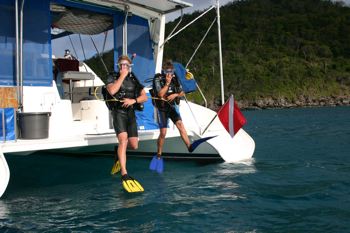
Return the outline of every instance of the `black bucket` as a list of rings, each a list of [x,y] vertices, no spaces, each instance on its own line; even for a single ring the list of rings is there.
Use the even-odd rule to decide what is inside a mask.
[[[19,130],[19,138],[22,139],[43,139],[48,138],[49,134],[49,120],[51,113],[49,112],[27,112],[25,113],[17,113]]]

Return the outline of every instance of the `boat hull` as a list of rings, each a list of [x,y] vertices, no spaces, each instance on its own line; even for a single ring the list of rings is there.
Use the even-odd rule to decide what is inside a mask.
[[[222,159],[215,149],[208,143],[204,143],[199,146],[193,153],[189,153],[185,145],[180,137],[172,137],[170,138],[166,138],[163,149],[163,157],[168,159],[181,160],[199,160],[214,161],[212,160],[222,161]],[[108,144],[89,146],[82,147],[64,148],[59,149],[47,150],[46,151],[51,153],[70,154],[77,156],[114,156],[115,147],[119,144],[114,143],[112,144]],[[138,149],[134,150],[127,149],[127,156],[132,157],[149,158],[155,155],[157,151],[157,139],[151,139],[147,140],[140,140],[139,143]],[[195,137],[190,136],[190,140],[195,140]]]

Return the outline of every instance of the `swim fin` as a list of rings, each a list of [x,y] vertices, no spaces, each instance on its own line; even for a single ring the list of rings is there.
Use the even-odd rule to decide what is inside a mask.
[[[126,191],[130,193],[131,192],[143,192],[144,190],[144,189],[138,181],[131,177],[126,174],[121,177],[123,187]]]
[[[161,157],[159,158],[157,158],[157,163],[156,170],[158,173],[162,173],[164,169],[164,165],[163,158]]]
[[[162,173],[164,169],[164,162],[162,157],[159,158],[156,154],[152,159],[150,164],[149,167],[150,170],[157,171],[158,173]]]
[[[155,157],[154,155],[150,163],[149,168],[151,170],[155,171],[157,167],[157,159],[158,161],[157,156],[156,154]]]
[[[111,175],[114,175],[118,173],[121,169],[119,160],[115,161],[115,162],[111,170]]]
[[[193,142],[188,149],[189,152],[193,152],[198,146],[204,142],[217,136],[216,134],[216,136],[212,136],[198,139]]]

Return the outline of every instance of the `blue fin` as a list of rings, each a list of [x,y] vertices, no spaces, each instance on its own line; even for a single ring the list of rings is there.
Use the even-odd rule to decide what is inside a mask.
[[[155,157],[154,155],[150,163],[149,168],[150,170],[154,170],[154,172],[157,168],[157,159],[158,161],[157,156],[156,154]]]
[[[157,159],[159,158],[156,159],[157,161],[156,171],[159,173],[162,173],[164,169],[164,165],[163,158]]]
[[[216,136],[212,136],[198,139],[199,140],[196,140],[192,143],[188,149],[189,152],[193,152],[200,144],[204,142],[217,136],[216,134]]]

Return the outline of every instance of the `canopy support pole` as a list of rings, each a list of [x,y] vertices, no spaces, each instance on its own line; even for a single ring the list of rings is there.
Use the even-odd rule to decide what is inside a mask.
[[[219,51],[219,55],[220,71],[221,89],[221,103],[222,105],[225,103],[224,98],[224,87],[223,72],[223,68],[222,53],[221,36],[221,31],[220,14],[220,5],[219,0],[217,0],[217,17],[218,33]]]
[[[123,55],[127,55],[128,51],[128,50],[127,46],[128,47],[127,30],[127,19],[129,11],[129,7],[127,4],[125,7],[125,16],[123,26]]]

